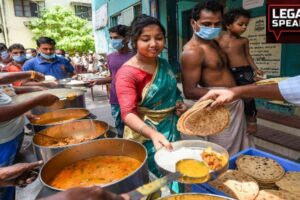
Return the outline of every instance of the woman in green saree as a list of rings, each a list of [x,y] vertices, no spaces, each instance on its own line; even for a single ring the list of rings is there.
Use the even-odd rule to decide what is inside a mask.
[[[133,21],[131,27],[132,31],[131,38],[133,48],[136,50],[136,55],[126,62],[119,70],[116,76],[116,89],[118,98],[120,105],[122,118],[126,125],[124,131],[124,138],[136,140],[145,146],[148,152],[148,167],[154,174],[159,175],[154,162],[154,154],[156,150],[164,146],[169,149],[172,149],[171,142],[178,140],[180,135],[176,127],[178,116],[187,109],[182,100],[181,93],[177,87],[176,77],[172,67],[166,60],[158,57],[165,45],[165,29],[156,18],[145,15],[139,15]]]

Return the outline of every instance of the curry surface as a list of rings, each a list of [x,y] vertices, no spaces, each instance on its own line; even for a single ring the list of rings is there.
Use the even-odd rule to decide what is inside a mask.
[[[141,162],[133,158],[125,156],[98,156],[95,157],[78,161],[69,166],[65,167],[54,179],[50,184],[52,186],[56,188],[63,189],[68,189],[73,187],[84,186],[101,185],[106,184],[117,181],[129,175],[134,171],[141,166]]]

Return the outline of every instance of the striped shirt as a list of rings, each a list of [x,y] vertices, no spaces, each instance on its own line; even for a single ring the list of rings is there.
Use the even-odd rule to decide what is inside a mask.
[[[292,77],[285,80],[279,82],[278,84],[280,92],[284,99],[290,103],[300,106],[300,75],[298,76]]]

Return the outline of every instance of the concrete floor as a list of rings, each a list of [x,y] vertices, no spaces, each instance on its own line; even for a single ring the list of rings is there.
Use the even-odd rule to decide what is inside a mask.
[[[94,101],[92,100],[91,93],[90,89],[88,89],[85,95],[86,99],[86,106],[90,111],[92,113],[97,116],[97,119],[100,120],[107,122],[110,126],[114,127],[114,120],[111,115],[110,108],[109,100],[108,100],[106,92],[106,88],[101,86],[94,86],[94,93],[95,97]],[[25,188],[17,188],[16,196],[16,200],[32,200],[36,199],[37,196],[43,187],[41,182],[37,179],[35,182]],[[26,135],[23,144],[21,151],[21,153],[18,157],[18,161],[21,162],[30,162],[36,160],[36,156],[32,153],[32,149],[31,142],[32,136],[30,136]]]

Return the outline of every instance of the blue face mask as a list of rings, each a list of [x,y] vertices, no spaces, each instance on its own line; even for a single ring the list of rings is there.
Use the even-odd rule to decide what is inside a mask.
[[[56,57],[56,56],[57,55],[53,54],[48,55],[40,52],[40,55],[44,58],[48,60],[53,59]]]
[[[111,42],[112,47],[117,50],[119,50],[123,48],[124,47],[123,40],[124,39],[112,39]]]
[[[64,58],[64,56],[60,54],[56,54],[56,56],[63,58]]]
[[[33,58],[32,54],[26,54],[26,59],[30,59]]]
[[[2,51],[1,53],[1,57],[4,61],[5,60],[9,58],[9,55],[7,51]]]
[[[221,30],[221,28],[213,28],[204,26],[200,26],[200,29],[197,33],[195,30],[195,34],[199,37],[205,40],[211,40],[215,38],[220,34]],[[198,23],[197,25],[199,26]]]
[[[12,59],[16,62],[21,63],[25,61],[26,60],[26,56],[24,54],[20,56],[12,56]]]

